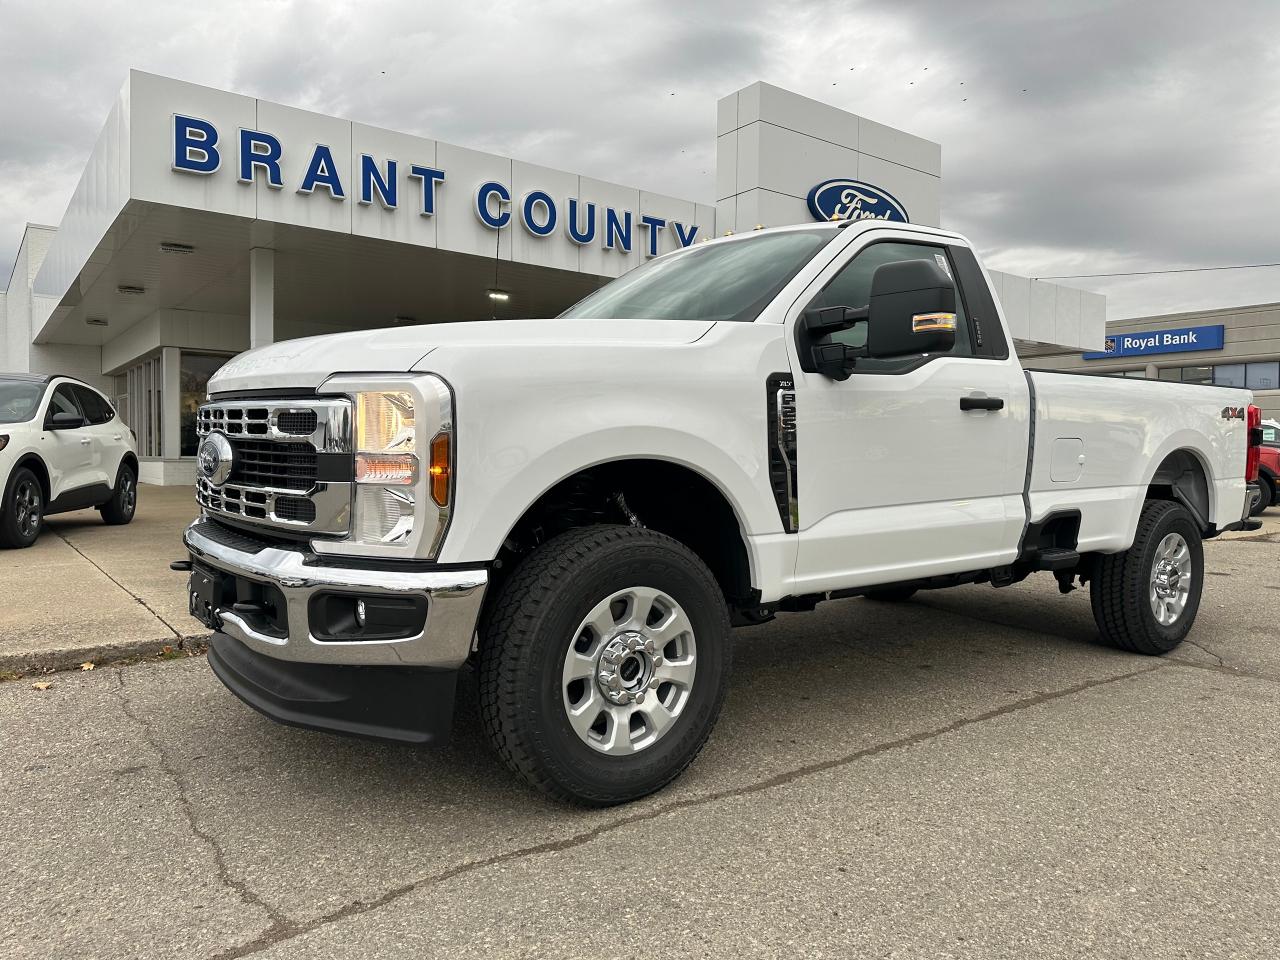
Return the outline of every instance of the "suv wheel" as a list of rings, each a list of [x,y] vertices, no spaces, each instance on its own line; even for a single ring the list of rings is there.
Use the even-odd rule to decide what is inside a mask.
[[[510,768],[529,784],[554,797],[599,807],[630,801],[660,789],[683,771],[706,743],[725,696],[730,668],[729,619],[721,590],[702,561],[677,540],[638,527],[596,526],[573,530],[552,539],[528,556],[496,594],[483,622],[479,660],[481,712],[488,738]]]
[[[13,472],[4,500],[0,505],[0,545],[15,548],[30,547],[36,540],[42,527],[44,516],[44,500],[43,489],[36,475],[28,468],[21,468]]]
[[[1187,509],[1174,502],[1151,500],[1143,506],[1133,545],[1123,553],[1102,555],[1090,585],[1093,613],[1102,636],[1115,646],[1137,653],[1159,655],[1174,649],[1188,633],[1196,617],[1204,580],[1203,548],[1200,533]]]
[[[137,500],[137,475],[128,464],[121,464],[112,496],[108,501],[99,507],[103,521],[109,525],[122,525],[130,523],[136,510]]]

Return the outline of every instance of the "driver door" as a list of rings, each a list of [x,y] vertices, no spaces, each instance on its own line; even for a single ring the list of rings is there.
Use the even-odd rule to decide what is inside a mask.
[[[65,493],[88,485],[93,482],[92,472],[94,451],[92,439],[82,411],[75,397],[72,385],[64,382],[54,389],[45,413],[44,426],[46,441],[41,453],[50,471],[51,498],[55,499]],[[80,426],[54,429],[53,418],[57,413],[72,414],[80,419]]]
[[[989,338],[1002,327],[984,280],[980,292],[956,284],[957,333],[954,348],[944,354],[858,360],[846,381],[804,371],[795,363],[799,521],[795,589],[797,593],[835,590],[987,568],[1010,562],[1015,556],[1025,516],[1021,497],[1026,467],[1028,396],[1022,369],[1006,348],[996,357]],[[896,239],[891,231],[868,231],[811,285],[787,318],[793,326],[803,309],[833,306],[864,307],[869,304],[872,276],[879,265],[915,258],[935,260],[955,281],[959,256],[969,276],[983,277],[971,252],[944,241],[923,244],[918,236]],[[858,348],[866,344],[866,320],[832,338]],[[981,409],[995,398],[1003,402],[1000,410]],[[787,338],[790,350],[798,350],[795,336]]]

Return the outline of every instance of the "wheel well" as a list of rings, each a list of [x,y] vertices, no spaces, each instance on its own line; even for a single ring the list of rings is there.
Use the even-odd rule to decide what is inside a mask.
[[[135,480],[139,475],[140,469],[137,457],[130,451],[125,453],[121,461],[122,465],[128,465],[134,474]]]
[[[48,470],[42,459],[34,453],[29,453],[14,464],[13,471],[24,467],[31,470],[36,476],[41,484],[43,496],[46,503],[52,498],[51,485]]]
[[[1211,528],[1209,491],[1206,473],[1198,456],[1190,450],[1180,449],[1168,455],[1157,469],[1149,485],[1147,495],[1148,499],[1160,499],[1178,502],[1188,509],[1203,532]]]
[[[548,539],[571,528],[606,523],[637,525],[671,536],[689,548],[708,566],[731,605],[753,603],[748,555],[735,512],[721,491],[699,473],[678,464],[650,459],[635,459],[601,464],[576,473],[550,488],[524,512],[505,540],[495,563],[494,579],[501,580],[515,567],[520,558]]]

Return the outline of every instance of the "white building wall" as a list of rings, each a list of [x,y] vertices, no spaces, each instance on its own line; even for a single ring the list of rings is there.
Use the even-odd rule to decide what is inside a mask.
[[[758,225],[775,226],[813,221],[806,202],[809,189],[828,179],[845,178],[860,180],[885,190],[901,202],[912,222],[934,227],[940,224],[941,147],[937,144],[765,83],[755,83],[720,100],[717,106],[717,233],[746,231]]]
[[[1106,301],[1103,295],[1041,280],[1035,280],[990,269],[990,276],[1012,335],[1018,341],[1026,344],[1055,345],[1084,350],[1101,349],[1105,337],[1106,315]]]

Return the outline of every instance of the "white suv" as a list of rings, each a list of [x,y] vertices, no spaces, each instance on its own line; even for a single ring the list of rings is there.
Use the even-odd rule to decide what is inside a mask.
[[[127,524],[132,520],[137,504],[138,461],[132,434],[106,398],[84,383],[56,375],[0,374],[0,519],[0,547],[28,547],[36,540],[46,515],[96,506],[107,524]]]

